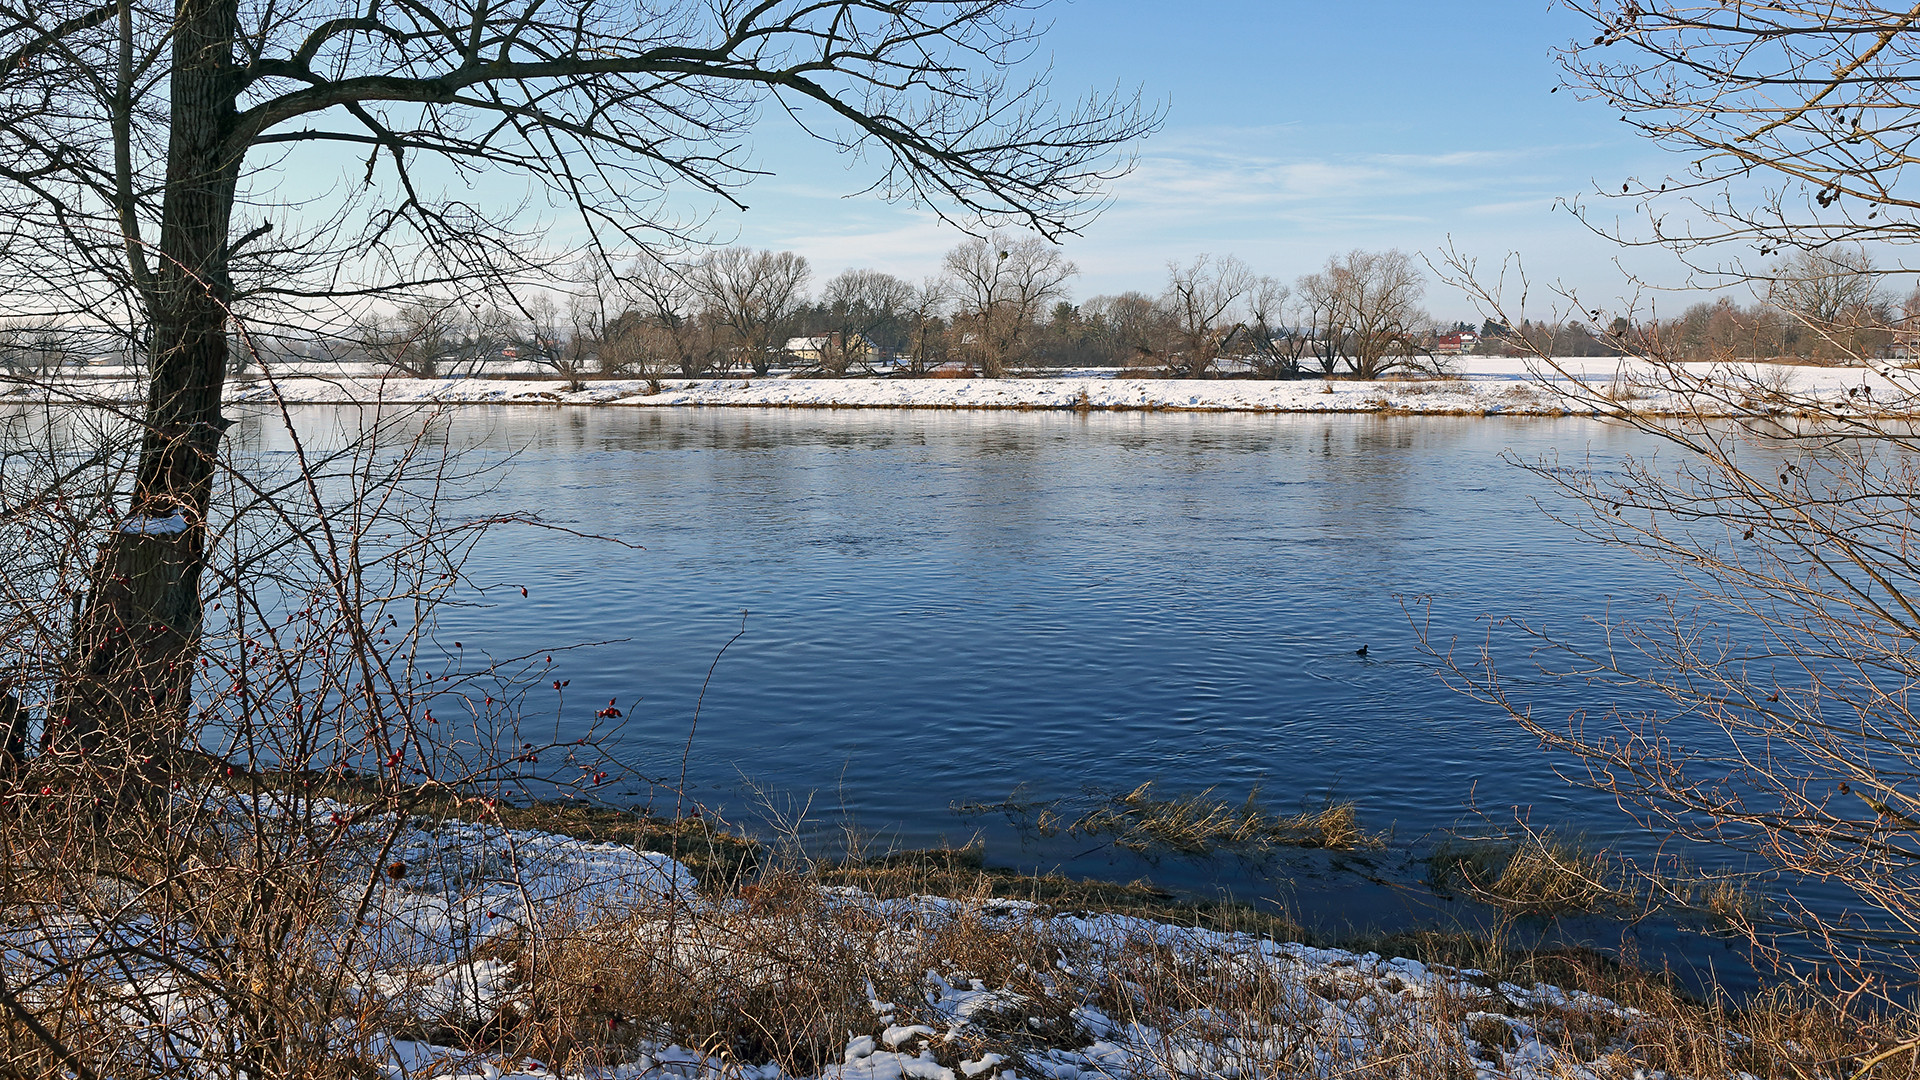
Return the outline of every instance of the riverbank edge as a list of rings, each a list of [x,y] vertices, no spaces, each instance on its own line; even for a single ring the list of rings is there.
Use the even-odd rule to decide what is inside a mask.
[[[1571,943],[1523,945],[1519,934],[1490,934],[1466,920],[1333,934],[1308,926],[1282,905],[1180,893],[1141,879],[1129,881],[990,865],[981,846],[969,844],[806,858],[803,872],[823,888],[851,888],[883,900],[933,896],[958,902],[1014,901],[1064,914],[1116,916],[1224,933],[1241,933],[1283,944],[1410,959],[1586,990],[1624,992],[1656,987],[1680,1001],[1700,1006],[1710,999],[1688,991],[1674,972],[1654,969],[1601,948]],[[592,843],[612,843],[671,857],[689,869],[700,891],[719,898],[738,892],[764,873],[788,870],[774,846],[711,816],[664,817],[634,809],[567,799],[477,800],[450,797],[423,789],[410,815],[417,819],[487,824]],[[329,795],[351,802],[372,795],[374,788],[361,778],[326,784]]]
[[[414,812],[415,820],[461,820],[668,855],[693,872],[696,891],[712,903],[777,922],[815,903],[852,903],[882,919],[928,908],[1004,915],[1033,924],[1158,927],[1169,941],[1238,943],[1216,958],[1196,957],[1199,972],[1257,951],[1309,957],[1314,970],[1307,990],[1324,995],[1341,973],[1379,974],[1384,980],[1377,1005],[1392,1012],[1406,1007],[1395,971],[1429,971],[1486,996],[1454,1017],[1478,1076],[1524,1078],[1553,1075],[1601,1055],[1643,1066],[1674,1058],[1676,1048],[1706,1049],[1715,1058],[1737,1057],[1756,1043],[1742,1029],[1777,1021],[1778,1005],[1763,1000],[1752,1015],[1717,992],[1690,993],[1669,973],[1578,943],[1527,948],[1509,937],[1435,928],[1335,939],[1304,929],[1281,912],[1239,902],[1181,899],[1144,883],[1089,880],[984,866],[978,847],[899,851],[877,856],[782,863],[774,849],[706,816],[671,819],[586,801],[429,799]],[[1782,1013],[1796,1019],[1793,1030],[1829,1023],[1823,1003],[1801,1002]],[[1628,1058],[1628,1045],[1613,1037],[1629,1029],[1647,1043],[1645,1060]],[[1857,1057],[1887,1041],[1860,1032],[1844,1048]],[[1722,1080],[1728,1075],[1701,1069],[1648,1074]],[[820,1076],[852,1076],[857,1033],[850,1035],[847,1073],[829,1069]],[[716,863],[702,857],[716,846],[729,850]],[[1451,1039],[1452,1022],[1430,1033]]]
[[[994,886],[993,878],[1045,882],[1052,875],[982,874],[965,849],[832,862],[787,858],[717,881],[699,877],[666,909],[753,972],[772,964],[794,981],[794,1002],[749,1000],[741,1017],[758,1036],[812,1028],[823,1018],[841,1020],[819,1065],[796,1068],[752,1063],[797,1052],[754,1042],[735,1068],[710,1035],[664,1047],[671,1033],[626,1050],[612,1076],[651,1075],[691,1080],[723,1077],[938,1080],[1126,1075],[1156,1078],[1233,1073],[1173,1069],[1164,1063],[1204,1052],[1220,1030],[1193,1017],[1225,1017],[1228,1034],[1258,1023],[1295,1023],[1294,1034],[1337,1033],[1317,1058],[1331,1064],[1425,1061],[1437,1075],[1519,1079],[1623,1073],[1581,1069],[1599,1056],[1634,1067],[1674,1060],[1673,1046],[1712,1046],[1724,1052],[1749,1043],[1723,1005],[1680,995],[1656,972],[1613,962],[1592,950],[1501,951],[1468,941],[1460,953],[1413,935],[1360,948],[1310,945],[1234,915],[1219,920],[1136,913],[1101,904],[1074,904]],[[623,1024],[651,1015],[622,1000],[630,955],[647,955],[651,946],[630,938],[637,924],[658,931],[659,908],[632,909],[615,893],[600,909],[555,897],[541,919],[530,906],[517,918],[564,931],[536,946],[541,930],[495,940],[482,958],[456,965],[463,981],[490,988],[465,1025],[414,1023],[393,1030],[391,1043],[463,1080],[483,1061],[484,1075],[523,1080],[580,1074],[565,1066],[574,1037],[598,1034],[602,1013]],[[1000,1010],[977,1023],[912,1028],[922,1009],[898,1020],[900,996],[875,997],[876,977],[838,949],[869,938],[891,942],[889,954],[918,945],[933,1006],[953,987],[970,987]],[[636,825],[633,812],[568,802],[509,805],[494,800],[482,816],[526,840],[561,820]],[[552,1012],[560,1024],[526,1025],[538,1012],[518,974],[534,948],[565,968],[565,981],[546,988],[585,1008]],[[631,994],[635,1005],[702,1005],[737,993],[738,982],[723,965],[714,977],[672,983],[665,995]],[[725,829],[719,822],[638,817],[642,825],[665,827],[675,848]],[[1128,1021],[1056,1025],[1062,1000],[1100,1007],[1116,1002]],[[854,1001],[862,976],[875,1017],[833,1012],[835,1000]],[[1114,1072],[1086,1067],[1136,1051],[1149,1068]],[[1748,1080],[1741,1073],[1667,1073],[1686,1080]],[[959,884],[941,888],[944,855]],[[435,832],[432,814],[414,814],[413,823]],[[597,828],[586,850],[609,843]],[[565,858],[564,846],[531,845]]]
[[[1791,401],[1727,403],[1658,392],[1598,405],[1595,388],[1500,376],[1467,377],[1430,380],[1331,381],[1174,380],[1116,379],[813,380],[759,379],[588,382],[571,391],[566,382],[486,379],[292,379],[232,387],[227,399],[235,404],[276,400],[298,404],[568,406],[639,408],[717,408],[1148,413],[1222,413],[1328,415],[1420,415],[1470,417],[1684,417],[1702,419],[1804,415],[1808,405],[1862,417],[1912,416],[1920,407],[1858,408],[1844,385],[1814,386]]]
[[[1724,401],[1647,389],[1625,393],[1612,387],[1504,373],[1473,374],[1428,380],[1178,380],[1099,377],[974,379],[818,379],[592,380],[576,384],[556,379],[411,378],[302,375],[231,382],[224,396],[230,404],[352,405],[358,407],[490,405],[520,407],[711,408],[984,411],[1102,413],[1200,413],[1563,418],[1782,418],[1818,412],[1869,419],[1920,415],[1920,401],[1899,393],[1854,396],[1869,373],[1840,369],[1804,369],[1806,386],[1768,401],[1730,393]],[[145,388],[134,380],[90,378],[17,383],[0,401],[50,401],[71,404],[130,404],[144,400]]]

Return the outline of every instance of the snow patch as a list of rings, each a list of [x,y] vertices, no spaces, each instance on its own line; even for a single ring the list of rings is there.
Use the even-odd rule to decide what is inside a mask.
[[[176,511],[170,515],[163,517],[148,515],[133,515],[117,525],[117,531],[126,535],[151,536],[169,536],[183,534],[190,528],[190,524],[182,512]]]

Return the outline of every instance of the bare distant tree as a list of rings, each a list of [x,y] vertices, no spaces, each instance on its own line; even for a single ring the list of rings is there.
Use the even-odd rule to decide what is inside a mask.
[[[700,295],[690,281],[691,269],[664,261],[649,259],[637,266],[628,283],[633,305],[620,318],[632,348],[653,358],[661,368],[676,368],[688,378],[701,376],[724,361],[725,345],[710,319],[703,318]]]
[[[904,280],[878,270],[849,269],[831,279],[825,287],[813,328],[824,331],[825,340],[818,363],[822,374],[838,377],[860,369],[870,369],[883,353],[895,351],[905,342],[908,324],[917,299],[915,286]]]
[[[1190,265],[1168,264],[1169,281],[1161,299],[1172,335],[1165,363],[1170,373],[1178,377],[1202,378],[1212,370],[1229,335],[1236,325],[1236,310],[1255,282],[1255,276],[1246,264],[1234,256],[1216,257],[1202,253]]]
[[[663,374],[676,350],[664,347],[648,312],[654,308],[644,300],[652,277],[644,267],[659,268],[650,262],[635,268],[629,276],[616,276],[602,260],[586,258],[576,267],[575,276],[578,286],[569,303],[574,335],[585,340],[589,365],[603,376],[635,375],[651,379]],[[666,299],[671,308],[676,285],[683,300],[688,291],[678,274],[672,274]]]
[[[57,318],[21,318],[0,322],[0,370],[21,376],[43,377],[57,372],[73,364],[78,358],[74,348],[74,339]]]
[[[1879,291],[1879,278],[1864,248],[1836,246],[1815,251],[1797,250],[1784,255],[1769,271],[1765,284],[1768,301],[1806,329],[1812,335],[1810,354],[1816,357],[1862,360],[1876,352],[1885,341],[1891,319],[1890,305]]]
[[[358,327],[356,335],[367,358],[386,372],[413,377],[433,377],[438,374],[442,348],[449,335],[449,328],[444,320],[445,308],[416,302],[403,306],[400,312],[390,317],[370,317]]]
[[[366,318],[356,329],[355,336],[363,355],[388,373],[421,378],[475,374],[508,343],[507,317],[497,310],[445,298],[421,296],[402,302],[392,315]]]
[[[1083,315],[1102,326],[1114,361],[1126,368],[1153,362],[1164,350],[1169,331],[1167,312],[1155,299],[1136,290],[1115,295],[1094,297],[1083,306]]]
[[[1307,344],[1323,376],[1331,376],[1337,370],[1342,351],[1345,328],[1344,309],[1339,279],[1329,270],[1300,276],[1295,283],[1295,294]]]
[[[577,390],[583,387],[582,379],[596,363],[598,340],[590,301],[578,296],[570,297],[564,310],[552,294],[543,292],[529,296],[515,294],[516,315],[512,331],[512,344],[520,359],[549,369],[566,380],[569,389]]]
[[[1320,275],[1331,299],[1336,337],[1342,342],[1349,371],[1358,379],[1375,379],[1393,371],[1414,366],[1423,352],[1419,339],[1429,328],[1430,318],[1418,304],[1425,291],[1425,279],[1406,254],[1395,249],[1376,253],[1357,250],[1331,258]]]
[[[647,319],[636,308],[629,308],[608,322],[602,333],[597,354],[597,368],[602,375],[628,375],[651,379],[657,378],[666,372],[667,364],[655,333]]]
[[[1038,236],[1016,237],[998,230],[988,237],[971,239],[950,251],[942,262],[946,286],[955,303],[954,323],[961,336],[962,351],[984,376],[998,377],[1025,356],[1037,318],[1053,300],[1066,296],[1066,284],[1079,270],[1055,245]]]
[[[631,358],[619,355],[619,347],[613,343],[616,319],[627,307],[626,286],[613,273],[604,260],[589,257],[580,259],[571,275],[573,287],[568,298],[568,314],[571,333],[581,353],[581,375],[590,369],[603,374],[617,374]]]
[[[944,313],[949,300],[944,280],[937,276],[928,276],[913,291],[906,313],[907,323],[906,354],[909,374],[916,377],[925,376],[929,370],[945,362],[950,341]]]
[[[1920,342],[1920,286],[1915,286],[1901,302],[1898,315],[1894,323],[1894,332],[1891,336],[1895,356],[1905,358],[1915,355],[1916,344]]]
[[[728,333],[730,348],[722,356],[722,363],[736,359],[747,364],[756,375],[766,376],[796,313],[806,302],[806,287],[812,272],[805,258],[791,252],[754,251],[744,247],[730,247],[707,253],[694,264],[689,280],[701,301],[703,317]]]
[[[452,361],[462,336],[463,310],[454,302],[430,296],[418,296],[404,303],[391,315],[372,315],[361,321],[353,334],[366,356],[386,373],[419,379],[433,379],[442,373],[442,367]]]
[[[1301,361],[1312,340],[1310,331],[1300,326],[1296,317],[1301,313],[1290,287],[1271,277],[1261,276],[1254,280],[1247,294],[1247,320],[1244,326],[1244,336],[1256,374],[1269,379],[1292,378],[1299,374]]]

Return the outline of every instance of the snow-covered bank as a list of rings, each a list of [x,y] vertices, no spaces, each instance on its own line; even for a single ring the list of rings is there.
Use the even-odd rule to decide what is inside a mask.
[[[418,947],[393,951],[430,961],[380,973],[379,983],[399,989],[421,1020],[457,1013],[470,1024],[526,1006],[526,992],[496,948],[482,960],[446,956],[447,942],[488,940],[472,917],[538,926],[552,905],[571,913],[619,911],[596,950],[612,958],[628,946],[670,956],[670,966],[729,995],[748,987],[781,996],[792,967],[833,949],[819,937],[836,926],[862,926],[873,936],[855,944],[872,952],[863,1008],[831,1063],[797,1075],[822,1080],[1175,1080],[1180,1077],[1270,1075],[1471,1075],[1480,1080],[1592,1080],[1639,1075],[1630,1054],[1647,1016],[1590,994],[1500,981],[1485,973],[1107,914],[1055,913],[1025,901],[926,897],[884,900],[850,888],[826,888],[800,906],[762,908],[753,898],[704,900],[676,887],[686,872],[662,856],[620,857],[605,846],[462,825],[406,844],[409,883],[382,906],[400,935],[419,934]],[[557,1076],[661,1078],[665,1080],[783,1080],[791,1075],[775,1064],[739,1059],[723,1047],[698,1048],[643,1036],[583,1067],[389,1037],[375,1040],[390,1076],[546,1080]],[[1035,955],[1007,957],[1007,976],[986,978],[952,943],[999,933],[1044,943]],[[904,962],[920,973],[910,997],[876,991],[875,982]],[[517,886],[502,860],[510,849],[534,854]],[[609,1012],[608,1027],[646,1026],[643,1019]],[[801,975],[792,995],[804,1008],[812,988]],[[568,972],[575,981],[607,979],[598,968]],[[493,861],[492,874],[446,871]],[[465,896],[460,883],[482,881],[481,897]],[[1610,1044],[1583,1033],[1589,1029],[1619,1033]]]
[[[1706,401],[1656,388],[1645,366],[1609,358],[1564,359],[1559,372],[1516,359],[1469,357],[1455,376],[1437,379],[1251,381],[1134,379],[1109,371],[1073,372],[1071,376],[994,379],[729,379],[593,380],[572,391],[563,380],[479,378],[383,378],[358,372],[321,377],[307,372],[270,381],[255,376],[233,380],[226,391],[233,402],[261,402],[278,397],[294,403],[413,404],[537,404],[651,407],[695,406],[712,407],[885,408],[1353,413],[1392,412],[1447,415],[1564,415],[1630,411],[1658,415],[1779,411],[1789,396],[1884,414],[1920,411],[1913,379],[1894,381],[1865,369],[1767,364],[1688,365],[1688,375],[1704,376],[1726,390],[1723,400]],[[131,380],[74,377],[55,384],[57,391],[105,400],[138,400],[141,389]],[[22,383],[0,397],[38,397],[46,387]],[[1568,397],[1574,379],[1584,384],[1584,402]]]
[[[239,850],[291,823],[302,840],[338,839],[317,881],[342,901],[313,907],[295,948],[207,947],[193,907],[128,910],[124,882],[104,879],[77,893],[16,903],[0,933],[0,972],[63,1027],[100,1026],[95,1076],[235,1077],[235,1035],[260,1031],[234,1011],[261,1002],[319,1036],[298,1042],[289,1066],[354,1063],[315,1075],[451,1080],[652,1078],[662,1080],[1184,1080],[1188,1078],[1374,1076],[1399,1080],[1655,1080],[1677,1016],[1690,1043],[1733,1044],[1716,1017],[1637,990],[1645,1011],[1580,990],[1379,954],[1331,949],[1108,912],[1057,910],[960,884],[964,896],[883,896],[823,881],[806,868],[715,871],[705,883],[672,855],[494,824],[395,815],[336,801],[260,802],[250,796],[207,801],[211,833]],[[289,995],[265,994],[251,967],[216,968],[196,957],[267,959]],[[220,876],[276,883],[273,872],[217,864]],[[102,972],[75,991],[68,962],[93,955],[77,969]],[[1723,1068],[1684,1080],[1751,1080]],[[1622,978],[1590,985],[1621,998]]]
[[[1072,377],[985,379],[731,379],[591,382],[574,392],[564,382],[484,379],[299,379],[279,384],[278,393],[299,402],[430,402],[437,403],[745,407],[1257,412],[1547,416],[1630,410],[1653,415],[1702,412],[1702,402],[1648,387],[1653,375],[1645,366],[1610,358],[1563,359],[1559,372],[1517,359],[1475,357],[1466,359],[1458,376],[1443,379],[1339,380],[1178,380],[1119,378],[1111,371],[1074,372]],[[1693,365],[1688,371],[1727,386],[1767,388],[1844,407],[1871,404],[1876,411],[1920,411],[1913,389],[1859,368],[1740,364],[1731,366]],[[1599,399],[1580,405],[1566,396],[1572,378],[1596,392]],[[257,384],[232,391],[235,400],[264,399],[276,390]],[[1751,407],[1765,410],[1771,403],[1755,399]],[[1716,403],[1703,411],[1730,411]]]

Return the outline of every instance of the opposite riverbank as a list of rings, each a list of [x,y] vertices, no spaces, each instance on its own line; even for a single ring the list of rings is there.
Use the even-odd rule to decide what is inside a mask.
[[[1901,371],[1763,363],[1684,364],[1685,377],[1703,380],[1693,393],[1676,391],[1647,364],[1613,357],[1558,360],[1558,370],[1514,358],[1468,357],[1456,372],[1439,378],[1250,380],[1178,380],[1122,377],[1116,370],[1088,370],[1019,378],[856,378],[592,379],[576,384],[523,371],[490,377],[430,378],[393,377],[349,368],[323,370],[307,365],[236,378],[227,385],[227,399],[237,403],[277,400],[307,404],[565,405],[570,406],[1239,412],[1256,413],[1382,413],[1489,416],[1790,414],[1816,404],[1832,411],[1898,415],[1920,411],[1920,396]],[[145,391],[137,380],[105,372],[43,380],[19,379],[0,399],[141,400]]]

